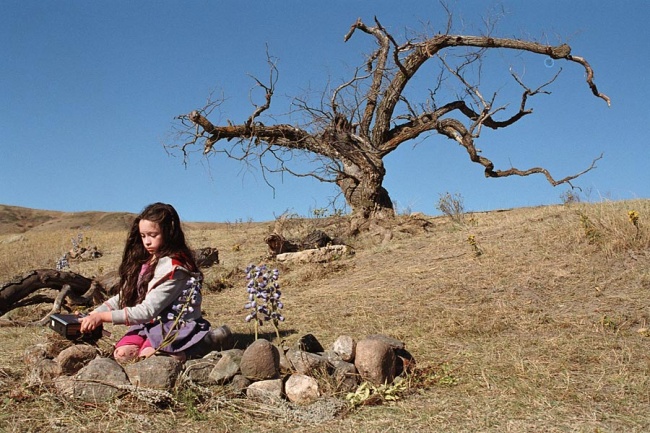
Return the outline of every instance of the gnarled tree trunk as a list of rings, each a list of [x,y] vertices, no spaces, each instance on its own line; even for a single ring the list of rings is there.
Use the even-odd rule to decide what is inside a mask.
[[[382,185],[385,173],[385,170],[381,159],[376,164],[372,165],[369,164],[362,168],[357,166],[350,168],[346,167],[346,172],[337,178],[337,184],[343,193],[347,203],[349,204],[352,210],[352,232],[356,231],[362,227],[366,222],[382,220],[393,217],[395,215],[392,201],[387,191]]]

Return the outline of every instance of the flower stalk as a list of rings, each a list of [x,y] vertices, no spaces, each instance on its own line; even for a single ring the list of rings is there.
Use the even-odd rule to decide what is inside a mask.
[[[285,320],[284,316],[279,312],[283,307],[279,281],[279,269],[270,269],[265,265],[256,266],[251,264],[246,268],[246,272],[248,301],[244,306],[244,308],[252,311],[246,316],[245,321],[254,323],[255,340],[258,340],[259,328],[266,322],[271,322],[274,328],[278,341],[280,340],[279,323]]]

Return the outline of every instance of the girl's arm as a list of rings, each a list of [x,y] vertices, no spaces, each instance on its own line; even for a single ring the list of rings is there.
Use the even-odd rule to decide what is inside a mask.
[[[91,313],[110,311],[115,310],[119,308],[119,295],[115,295],[104,302],[96,308]]]
[[[81,318],[80,321],[81,325],[80,330],[83,333],[87,333],[92,331],[105,322],[111,322],[112,317],[110,311],[98,312],[94,311],[87,316]]]
[[[158,317],[164,309],[180,297],[182,291],[188,287],[189,274],[180,269],[176,269],[173,275],[173,279],[168,279],[150,291],[142,302],[132,307],[128,307],[120,310],[110,311],[111,316],[110,321],[115,324],[121,324],[130,325],[146,323]]]
[[[101,324],[105,322],[111,322],[112,320],[111,310],[117,309],[119,304],[119,295],[115,295],[99,306],[87,316],[81,318],[80,321],[81,325],[80,330],[82,333],[91,332]]]

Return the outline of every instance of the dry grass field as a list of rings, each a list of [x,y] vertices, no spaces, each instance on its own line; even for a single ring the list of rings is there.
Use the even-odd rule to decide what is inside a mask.
[[[40,328],[0,327],[0,432],[152,432],[157,431],[208,432],[650,432],[650,200],[618,202],[584,203],[467,214],[457,222],[448,217],[401,216],[396,219],[390,243],[372,235],[348,240],[356,255],[324,264],[277,264],[267,258],[264,237],[273,231],[274,223],[186,224],[186,232],[193,248],[209,246],[219,248],[221,263],[206,271],[205,314],[213,324],[227,323],[238,334],[251,335],[252,329],[245,321],[245,265],[263,262],[280,268],[286,321],[280,325],[288,344],[311,332],[327,347],[341,333],[358,338],[381,332],[403,340],[419,365],[399,401],[359,407],[323,424],[296,420],[283,411],[227,397],[218,389],[179,389],[170,405],[153,406],[130,395],[109,404],[88,404],[62,399],[45,383],[30,383],[22,358],[26,348],[51,338],[51,331]],[[85,243],[96,246],[105,254],[98,260],[71,264],[71,270],[90,277],[114,269],[119,261],[129,215],[45,213],[0,205],[0,283],[34,268],[51,268],[81,232]],[[318,219],[289,220],[283,228],[290,237],[318,227],[337,232],[341,220]],[[50,305],[12,310],[9,317],[38,320]]]

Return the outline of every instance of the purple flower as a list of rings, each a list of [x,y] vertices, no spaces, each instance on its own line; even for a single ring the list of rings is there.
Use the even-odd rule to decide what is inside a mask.
[[[248,322],[254,319],[256,324],[255,333],[257,339],[257,325],[261,326],[266,321],[272,321],[279,339],[279,332],[277,328],[278,321],[284,321],[284,317],[279,314],[277,310],[281,309],[283,305],[279,300],[281,296],[280,285],[277,281],[279,277],[279,269],[274,269],[270,270],[266,265],[255,266],[251,264],[246,269],[246,277],[247,281],[246,288],[248,295],[249,302],[245,304],[244,309],[252,309],[252,312],[246,316],[245,321]]]

